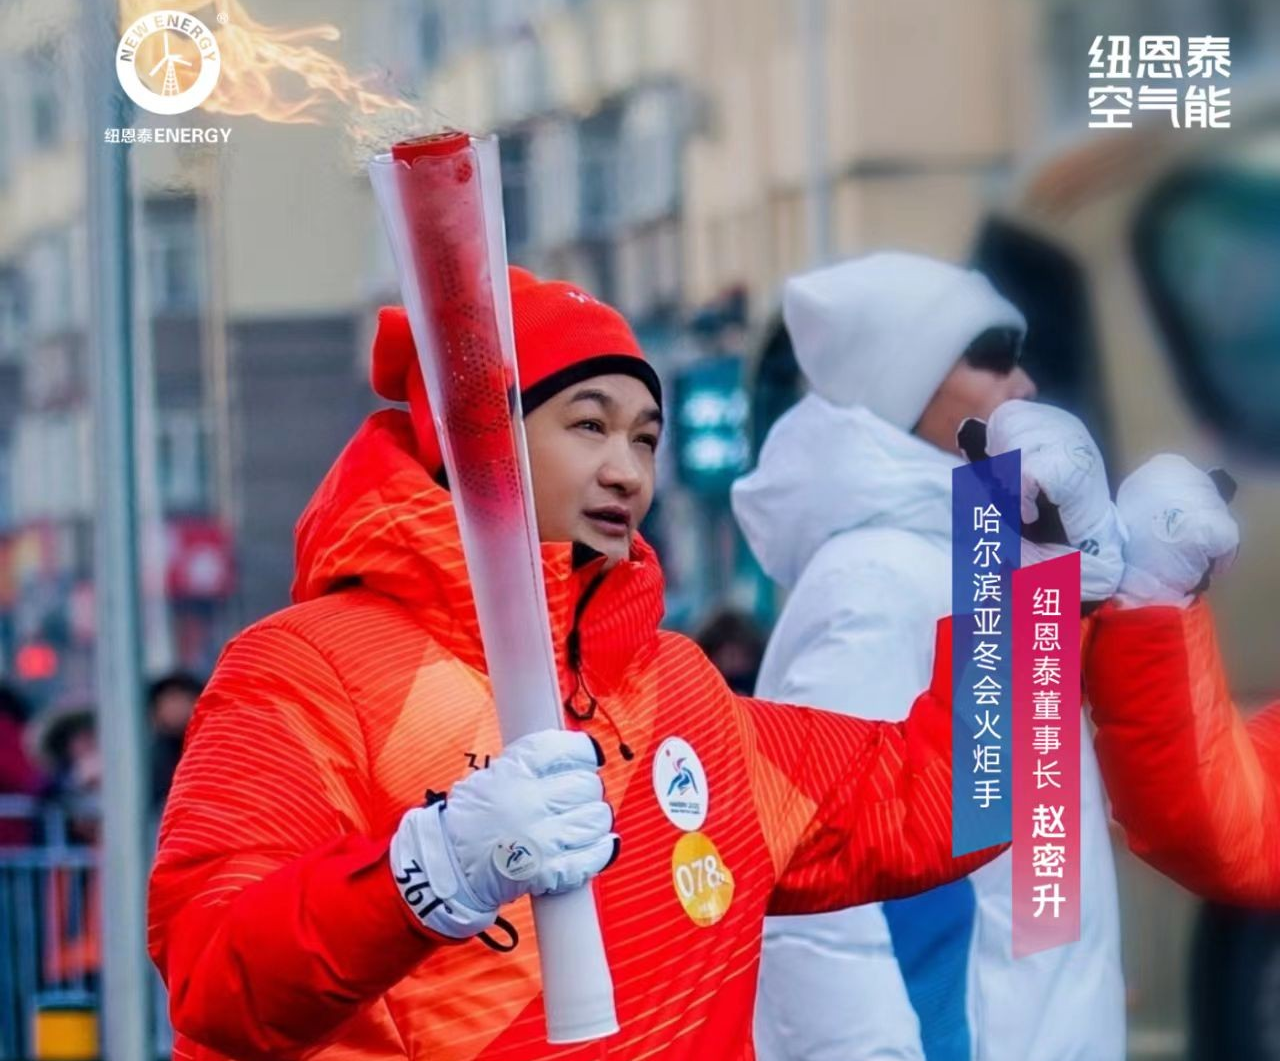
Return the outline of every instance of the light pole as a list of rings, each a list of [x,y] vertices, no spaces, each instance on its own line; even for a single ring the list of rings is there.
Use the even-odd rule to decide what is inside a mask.
[[[128,147],[101,142],[104,129],[126,125],[131,113],[114,73],[114,47],[118,31],[112,0],[84,0],[84,56],[87,174],[86,223],[89,234],[90,324],[88,329],[93,403],[95,462],[94,556],[96,617],[96,676],[99,727],[104,767],[103,785],[102,906],[104,1056],[110,1061],[149,1061],[150,976],[145,949],[146,806],[144,799],[146,756],[142,726],[141,631],[138,499],[135,454],[131,222]]]
[[[801,57],[804,74],[804,110],[806,153],[806,216],[810,265],[821,265],[830,261],[833,248],[831,198],[827,152],[826,0],[800,0],[799,6]]]

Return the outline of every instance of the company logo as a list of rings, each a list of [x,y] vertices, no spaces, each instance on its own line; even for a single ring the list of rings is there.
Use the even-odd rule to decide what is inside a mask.
[[[1145,112],[1164,112],[1175,129],[1231,127],[1231,86],[1215,83],[1231,78],[1231,42],[1229,37],[1159,35],[1119,36],[1096,36],[1088,49],[1089,79],[1099,81],[1088,88],[1089,128],[1134,128],[1134,117]]]
[[[116,48],[116,70],[121,86],[133,102],[145,110],[162,115],[182,114],[201,105],[215,89],[221,69],[219,49],[214,34],[197,18],[181,11],[161,10],[139,19],[126,30]]]

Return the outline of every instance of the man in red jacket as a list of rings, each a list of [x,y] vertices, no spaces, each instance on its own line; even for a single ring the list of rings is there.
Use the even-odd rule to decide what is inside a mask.
[[[198,706],[164,817],[149,897],[150,950],[169,987],[178,1058],[542,1059],[747,1059],[764,914],[808,913],[914,893],[966,874],[996,852],[951,858],[949,629],[942,625],[934,677],[906,721],[889,725],[735,696],[692,641],[657,627],[664,606],[661,568],[637,528],[651,501],[662,409],[660,385],[622,316],[577,288],[512,271],[513,317],[546,587],[566,728],[501,746],[464,558],[404,312],[383,311],[371,366],[376,390],[411,407],[373,415],[342,453],[298,524],[294,604],[254,625],[229,643]],[[622,1031],[601,1043],[548,1046],[528,897],[580,886],[616,859],[594,882]]]
[[[1098,727],[1097,750],[1117,820],[1125,827],[1133,851],[1171,878],[1206,897],[1228,902],[1280,907],[1280,701],[1264,709],[1246,723],[1233,706],[1208,604],[1198,597],[1212,571],[1228,563],[1238,545],[1238,530],[1214,481],[1183,459],[1165,454],[1131,474],[1118,493],[1117,504],[1129,530],[1125,571],[1115,605],[1098,616],[1086,664],[1090,700]]]

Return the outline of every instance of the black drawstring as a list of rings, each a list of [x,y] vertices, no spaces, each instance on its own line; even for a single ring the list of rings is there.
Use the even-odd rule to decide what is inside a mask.
[[[514,950],[518,944],[519,938],[518,932],[514,925],[503,917],[498,916],[495,921],[494,927],[507,933],[510,938],[510,943],[502,943],[490,935],[487,929],[478,934],[480,941],[493,950],[499,953],[508,953]]]
[[[567,661],[574,678],[574,685],[564,702],[565,708],[573,718],[580,722],[590,721],[594,716],[599,703],[588,687],[582,669],[580,642],[580,635],[576,625],[576,616],[575,625],[569,632],[566,642],[566,653]],[[579,691],[586,693],[587,703],[585,710],[579,711],[576,704]]]
[[[574,680],[573,686],[563,705],[570,716],[579,722],[587,722],[593,719],[598,708],[607,723],[613,730],[618,743],[619,752],[625,761],[631,761],[636,756],[623,738],[620,728],[590,690],[582,668],[581,643],[579,623],[585,608],[603,580],[603,572],[594,578],[584,591],[576,605],[572,625],[566,639],[566,658]],[[586,709],[578,710],[577,701],[580,692],[586,695]]]
[[[623,739],[620,728],[603,705],[596,702],[595,706],[599,707],[600,713],[607,723],[613,730],[618,743],[619,752],[625,761],[632,761],[635,757],[634,752]]]

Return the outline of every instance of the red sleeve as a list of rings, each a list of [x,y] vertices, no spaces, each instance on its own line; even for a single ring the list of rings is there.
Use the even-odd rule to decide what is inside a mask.
[[[315,649],[292,632],[257,626],[230,644],[199,704],[166,808],[149,893],[149,949],[170,990],[171,1019],[177,1032],[208,1048],[243,1060],[295,1057],[339,1035],[354,1041],[379,1042],[387,1018],[370,1005],[428,954],[434,943],[398,895],[388,864],[388,839],[366,836],[367,767],[362,732],[338,676]]]
[[[1098,756],[1115,816],[1126,831],[1131,850],[1159,870],[1202,896],[1230,902],[1270,905],[1280,902],[1280,702],[1266,709],[1247,725],[1231,701],[1209,607],[1202,601],[1189,608],[1108,609],[1100,615],[1086,667]]]
[[[746,700],[757,802],[779,874],[768,910],[772,914],[814,913],[916,894],[969,874],[1003,850],[997,846],[959,858],[952,857],[951,786],[951,640],[949,619],[939,624],[931,688],[917,698],[907,719],[898,723],[878,722],[801,707]]]

